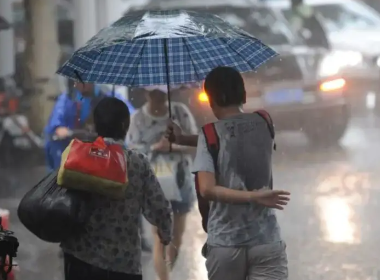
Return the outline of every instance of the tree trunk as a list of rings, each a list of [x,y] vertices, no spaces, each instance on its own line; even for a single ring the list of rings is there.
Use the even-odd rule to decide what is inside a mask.
[[[28,74],[25,78],[30,81],[24,81],[31,87],[25,87],[30,89],[30,108],[29,113],[31,127],[37,133],[42,132],[50,114],[54,104],[48,101],[48,96],[57,94],[58,88],[58,84],[55,75],[58,65],[60,51],[57,39],[56,6],[55,1],[45,0],[24,0],[26,15],[26,21],[25,25],[27,29],[25,33],[27,37],[27,41],[25,57],[27,61],[27,70]]]

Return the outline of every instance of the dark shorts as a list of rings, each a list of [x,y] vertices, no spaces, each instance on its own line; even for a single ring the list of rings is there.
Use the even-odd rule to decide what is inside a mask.
[[[173,214],[186,214],[190,212],[192,208],[193,204],[193,202],[186,202],[180,201],[182,202],[176,201],[171,201],[172,211],[173,209]]]
[[[116,272],[106,270],[95,267],[78,259],[73,256],[69,254],[64,253],[64,266],[65,280],[143,280],[142,275],[135,275]]]
[[[180,188],[180,190],[182,201],[171,201],[172,208],[173,212],[173,214],[185,214],[190,212],[194,204],[195,198],[193,187],[189,186],[181,190]]]

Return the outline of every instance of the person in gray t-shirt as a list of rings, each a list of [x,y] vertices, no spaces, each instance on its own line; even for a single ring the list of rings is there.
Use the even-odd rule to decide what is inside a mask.
[[[287,263],[285,244],[281,239],[279,226],[273,208],[282,209],[289,199],[289,192],[269,189],[271,173],[273,142],[266,121],[257,114],[244,114],[241,108],[245,101],[246,94],[242,77],[237,71],[229,67],[217,67],[207,75],[204,86],[210,101],[210,105],[218,121],[214,123],[220,142],[220,148],[216,167],[208,150],[203,132],[199,134],[197,145],[197,152],[193,168],[198,177],[200,195],[205,199],[209,200],[210,208],[207,227],[208,234],[206,255],[206,264],[209,280],[228,280],[263,279],[284,280],[288,278]],[[167,132],[168,140],[184,145],[195,145],[194,136],[182,135],[180,130],[175,124],[171,123]]]

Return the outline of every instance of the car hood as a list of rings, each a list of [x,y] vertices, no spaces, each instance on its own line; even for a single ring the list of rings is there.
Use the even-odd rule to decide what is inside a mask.
[[[333,32],[329,34],[329,39],[334,49],[347,50],[360,52],[366,55],[375,55],[380,54],[380,27],[379,29],[367,30],[361,30],[345,31]]]

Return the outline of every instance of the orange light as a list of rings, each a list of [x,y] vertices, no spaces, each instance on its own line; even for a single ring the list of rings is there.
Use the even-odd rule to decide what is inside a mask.
[[[208,102],[209,100],[207,94],[205,92],[201,92],[200,94],[199,92],[198,99],[200,102]]]
[[[320,85],[320,90],[324,92],[326,92],[338,90],[344,88],[344,87],[346,83],[345,79],[341,78],[337,79],[336,79],[328,81],[325,82]]]

